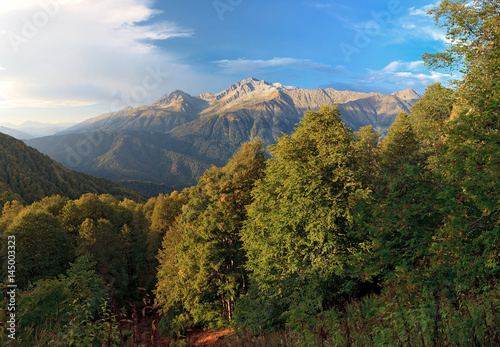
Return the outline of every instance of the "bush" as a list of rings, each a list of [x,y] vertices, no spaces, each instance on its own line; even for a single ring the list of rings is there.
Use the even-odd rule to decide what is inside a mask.
[[[118,345],[118,333],[116,323],[110,311],[104,282],[100,276],[91,268],[95,265],[90,261],[88,255],[78,258],[65,275],[61,275],[58,279],[39,280],[32,289],[22,294],[18,301],[18,332],[17,341],[23,345],[73,345],[100,346],[105,342],[112,345]]]

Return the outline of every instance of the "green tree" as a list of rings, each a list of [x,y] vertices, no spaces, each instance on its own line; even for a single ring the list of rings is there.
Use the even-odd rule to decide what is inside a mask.
[[[97,264],[96,268],[103,276],[108,284],[114,284],[114,293],[120,304],[125,304],[127,299],[133,302],[141,302],[144,294],[139,288],[145,288],[151,291],[155,274],[154,265],[147,261],[147,238],[149,230],[149,224],[142,205],[128,199],[120,201],[110,195],[85,194],[78,200],[69,202],[63,209],[60,217],[64,226],[73,237],[77,246],[77,253],[81,255],[89,253]]]
[[[254,292],[245,304],[258,310],[256,326],[267,326],[284,313],[290,322],[300,314],[291,303],[305,300],[303,307],[308,309],[307,314],[312,314],[338,300],[337,294],[342,294],[346,280],[347,256],[356,249],[347,236],[352,219],[349,202],[356,198],[355,193],[363,195],[360,182],[356,178],[351,131],[343,124],[339,111],[335,108],[323,107],[317,112],[307,112],[292,136],[284,135],[272,149],[272,157],[268,162],[264,179],[258,181],[252,194],[255,201],[248,208],[248,220],[242,234],[244,248],[248,256],[247,268],[250,272],[251,285]],[[243,315],[252,316],[252,312],[242,312]],[[252,305],[252,296],[258,303]]]
[[[64,272],[68,266],[68,263],[74,259],[74,249],[70,239],[66,234],[59,220],[55,217],[45,212],[27,210],[16,218],[6,231],[6,235],[11,235],[15,236],[16,248],[16,281],[21,288],[25,288],[29,283],[33,283],[40,279],[54,277]],[[7,255],[7,242],[3,240],[3,254]],[[4,272],[7,268],[6,261],[4,261]]]
[[[381,178],[374,184],[373,193],[370,197],[353,203],[356,215],[354,231],[364,251],[363,256],[357,258],[358,266],[356,272],[365,276],[368,280],[388,286],[408,287],[405,291],[418,291],[428,279],[429,270],[435,254],[433,250],[441,227],[445,224],[445,216],[440,207],[448,202],[441,195],[445,189],[430,171],[418,166],[404,165],[398,172]]]
[[[0,208],[4,208],[3,207],[7,202],[16,201],[20,202],[24,201],[20,195],[11,191],[11,190],[5,183],[1,182],[5,178],[0,177]]]
[[[423,56],[425,63],[430,67],[435,69],[442,68],[459,71],[463,77],[458,83],[461,95],[469,99],[475,95],[480,96],[484,93],[478,88],[477,81],[491,79],[495,77],[486,73],[489,69],[490,64],[495,61],[494,57],[498,57],[498,44],[500,29],[500,5],[497,1],[475,0],[443,0],[428,13],[433,15],[437,24],[446,29],[448,41],[448,47],[445,51],[437,53],[428,53]]]
[[[454,91],[441,85],[440,83],[435,83],[428,86],[421,99],[411,108],[410,120],[413,127],[421,148],[421,156],[424,158],[437,155],[437,145],[442,142],[445,134],[445,129],[446,123],[450,120],[456,99]]]
[[[130,284],[131,288],[145,288],[152,290],[152,285],[156,277],[156,270],[148,260],[147,247],[148,249],[147,239],[149,231],[149,223],[143,210],[143,205],[128,199],[125,199],[119,203],[118,208],[123,209],[123,217],[119,226],[125,243],[124,246],[126,253],[129,275],[133,280]]]
[[[368,186],[372,184],[377,174],[377,168],[379,160],[379,141],[380,137],[373,129],[372,124],[361,128],[353,134],[353,143],[355,159],[355,166],[364,186]]]
[[[445,227],[441,228],[439,237],[453,242],[441,243],[435,247],[443,254],[442,260],[455,265],[454,269],[469,285],[481,278],[498,277],[500,269],[499,255],[500,251],[500,207],[498,203],[500,199],[500,183],[498,179],[500,164],[500,66],[500,3],[493,1],[481,1],[447,0],[439,3],[431,12],[442,26],[446,28],[450,41],[448,50],[435,54],[428,54],[423,57],[431,68],[449,67],[459,69],[463,77],[458,83],[457,93],[461,104],[460,112],[447,126],[447,133],[440,151],[439,171],[441,183],[447,188],[441,193],[448,203],[442,206],[443,212],[448,216]],[[442,250],[447,247],[453,250],[448,252]]]
[[[59,217],[61,221],[63,226],[69,235],[75,239],[75,245],[76,243],[76,238],[78,235],[80,226],[85,219],[84,213],[82,209],[73,201],[68,201],[66,205],[63,208]]]
[[[419,162],[419,144],[413,127],[406,112],[401,112],[396,118],[394,123],[392,124],[386,137],[382,142],[382,145],[380,151],[380,169],[383,173],[392,174],[399,172],[404,164],[415,164]]]
[[[3,234],[25,207],[21,202],[17,200],[8,201],[3,205],[1,218],[0,219],[0,233]]]
[[[82,211],[85,218],[89,218],[94,220],[105,219],[111,220],[114,212],[112,206],[101,199],[99,195],[90,193],[82,195],[79,199],[75,201],[77,205]]]
[[[178,247],[182,243],[184,229],[180,223],[181,215],[177,219],[164,236],[162,244],[157,257],[159,263],[157,275],[158,279],[155,290],[155,305],[163,315],[162,324],[167,326],[164,333],[174,336],[179,332],[183,330],[190,320],[189,314],[185,312],[182,305],[183,295],[183,285],[180,275]]]
[[[42,210],[56,217],[57,217],[61,214],[64,207],[68,203],[69,199],[65,197],[61,197],[60,195],[54,195],[46,197],[39,201],[32,204],[31,208],[35,210]]]
[[[99,275],[92,269],[93,265],[87,255],[76,259],[75,263],[71,264],[66,274],[54,279],[38,281],[33,289],[20,295],[17,308],[18,316],[18,331],[17,340],[22,341],[22,345],[58,345],[63,344],[93,346],[100,346],[106,341],[111,329],[117,335],[116,327],[109,326],[109,313],[104,310],[109,299],[105,283]]]
[[[247,290],[247,273],[243,266],[246,260],[240,238],[240,232],[247,215],[245,208],[252,200],[250,193],[256,180],[262,176],[265,161],[263,144],[259,139],[245,144],[227,165],[221,169],[215,167],[205,173],[196,187],[191,188],[188,202],[183,208],[183,214],[178,223],[165,234],[163,244],[164,248],[159,253],[160,264],[158,270],[157,303],[165,313],[175,308],[175,299],[178,299],[195,324],[201,323],[210,326],[217,326],[233,319],[235,300]],[[181,318],[176,316],[172,323]]]
[[[188,195],[188,191],[187,190],[181,193],[174,191],[168,196],[161,194],[156,198],[155,204],[151,214],[150,229],[148,237],[148,256],[155,268],[158,264],[156,261],[156,257],[161,246],[163,238],[176,219],[181,213],[181,209],[184,204],[186,204]]]
[[[120,229],[115,227],[111,222],[105,219],[94,220],[87,218],[82,224],[80,228],[79,234],[81,238],[77,248],[77,254],[80,255],[90,254],[98,269],[108,283],[112,283],[116,291],[116,295],[121,299],[127,294],[130,279],[128,275],[127,260],[126,256],[127,250],[125,240],[125,236]]]

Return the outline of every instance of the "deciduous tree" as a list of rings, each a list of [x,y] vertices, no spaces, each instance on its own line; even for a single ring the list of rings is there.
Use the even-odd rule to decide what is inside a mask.
[[[292,136],[284,135],[272,149],[272,157],[268,162],[264,179],[257,182],[253,195],[254,201],[248,209],[249,217],[243,232],[243,244],[248,257],[247,268],[251,273],[251,285],[258,294],[254,296],[268,304],[274,302],[276,307],[266,307],[269,316],[260,315],[260,324],[265,325],[271,319],[288,310],[294,299],[300,298],[308,300],[307,306],[318,310],[336,301],[346,279],[347,257],[355,248],[347,236],[352,219],[349,203],[363,195],[361,184],[356,178],[351,132],[341,120],[340,113],[336,108],[324,107],[318,112],[307,112]],[[295,310],[291,309],[287,314],[294,315]]]
[[[245,144],[227,165],[221,169],[215,167],[205,173],[196,187],[191,188],[188,202],[183,208],[183,214],[177,225],[165,234],[163,244],[164,248],[160,251],[159,258],[160,262],[157,292],[157,304],[162,305],[162,311],[167,312],[175,307],[175,299],[179,301],[194,323],[201,323],[211,326],[217,326],[233,319],[235,300],[247,290],[247,272],[244,267],[246,260],[240,237],[240,232],[247,215],[245,207],[252,201],[251,192],[255,181],[262,177],[265,160],[263,143],[259,140]]]

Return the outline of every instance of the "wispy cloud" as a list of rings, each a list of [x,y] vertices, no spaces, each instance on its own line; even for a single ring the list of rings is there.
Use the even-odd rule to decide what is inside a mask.
[[[410,15],[415,16],[423,16],[427,17],[430,10],[436,7],[439,3],[439,1],[436,2],[431,4],[429,4],[419,8],[413,7],[409,8],[410,14]]]
[[[452,78],[452,75],[435,71],[427,72],[422,61],[414,61],[410,62],[398,61],[393,61],[380,70],[369,70],[368,81],[372,82],[374,81],[395,84],[415,88],[422,88],[429,84],[437,82],[443,82]]]
[[[434,21],[427,13],[432,9],[439,5],[439,1],[417,8],[418,7],[409,7],[402,17],[397,18],[397,24],[388,31],[387,40],[386,42],[391,44],[394,43],[402,44],[409,41],[439,41],[447,45],[449,42],[446,38],[445,30],[435,26]]]
[[[423,61],[416,61],[408,62],[398,61],[394,61],[390,63],[387,66],[382,69],[383,72],[387,72],[389,73],[404,69],[414,71],[420,69],[423,65]]]
[[[348,6],[344,4],[328,2],[312,2],[307,5],[310,7],[315,8],[319,10],[327,10],[328,12],[332,10],[341,8],[342,9],[349,9],[349,6]]]
[[[417,39],[421,41],[439,41],[445,44],[450,43],[446,36],[445,30],[441,28],[433,26],[425,20],[415,23],[405,23],[401,25],[401,28],[406,29],[403,31],[399,30],[391,36],[398,38],[396,39],[401,43],[406,41],[409,39]]]
[[[415,29],[417,26],[414,24],[403,24],[402,27],[404,29]]]
[[[421,32],[436,41],[441,41],[444,43],[448,43],[449,41],[446,37],[446,36],[445,32],[441,29],[434,27],[423,27],[422,29],[421,27]]]
[[[341,66],[335,66],[314,62],[308,59],[298,59],[286,57],[282,58],[275,57],[275,58],[267,60],[251,60],[247,59],[227,60],[227,59],[214,62],[222,69],[221,72],[228,74],[249,74],[256,73],[265,69],[281,67],[289,68],[297,70],[321,72],[326,73],[335,73],[340,71],[344,68]]]
[[[192,78],[189,67],[179,63],[175,56],[159,49],[157,45],[158,40],[165,40],[173,38],[189,38],[194,32],[175,23],[155,19],[160,12],[152,8],[153,0],[65,0],[41,1],[35,0],[7,1],[0,13],[0,64],[5,68],[0,70],[0,101],[0,107],[46,107],[77,106],[111,102],[116,98],[133,91],[135,86],[142,84],[148,69],[161,69],[163,76],[170,75],[158,84],[158,94],[169,85],[176,87],[186,84],[178,82]],[[151,95],[152,100],[159,95]]]

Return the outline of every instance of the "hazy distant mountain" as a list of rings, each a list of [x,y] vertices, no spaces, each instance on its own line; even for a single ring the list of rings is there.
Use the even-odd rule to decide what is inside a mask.
[[[67,129],[58,135],[31,140],[28,143],[58,161],[81,171],[114,179],[148,181],[181,187],[195,183],[204,170],[212,165],[224,165],[243,143],[258,136],[268,143],[274,143],[282,133],[291,133],[307,109],[317,110],[324,105],[338,105],[345,123],[354,130],[371,123],[380,133],[388,129],[399,112],[408,111],[421,97],[411,89],[387,95],[376,93],[362,93],[329,89],[308,90],[289,87],[249,78],[238,82],[218,94],[209,93],[193,96],[178,90],[164,96],[153,105],[134,108],[129,107],[120,111],[105,114],[88,120]],[[71,153],[79,159],[71,160]]]
[[[94,177],[78,172],[73,171],[54,161],[47,156],[28,146],[23,142],[5,134],[0,134],[0,204],[10,197],[21,197],[25,202],[30,203],[48,196],[57,194],[73,198],[77,198],[85,193],[108,193],[121,197],[138,198],[139,195],[108,179]]]
[[[6,134],[20,140],[33,138],[33,136],[27,133],[14,129],[3,126],[0,126],[0,133]]]
[[[74,123],[47,123],[28,121],[18,125],[14,125],[10,123],[4,123],[0,124],[0,132],[8,134],[16,138],[21,139],[27,139],[45,136],[53,135],[66,129],[76,124]],[[1,130],[3,127],[6,131]]]

